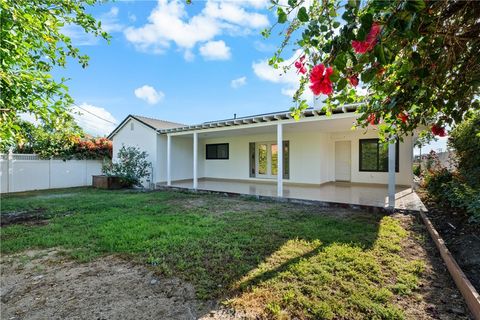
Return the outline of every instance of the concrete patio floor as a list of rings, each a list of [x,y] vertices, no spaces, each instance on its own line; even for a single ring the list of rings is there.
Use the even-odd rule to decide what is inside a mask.
[[[362,184],[343,182],[331,182],[319,185],[306,185],[284,184],[284,198],[303,200],[316,201],[375,207],[388,208],[387,186],[375,184]],[[277,198],[277,189],[275,181],[247,181],[235,180],[202,178],[198,180],[198,190],[222,192],[248,195],[272,197]],[[395,209],[399,210],[416,211],[421,209],[425,211],[427,210],[416,193],[408,186],[396,186],[396,196]],[[172,181],[172,187],[188,189],[192,189],[193,184],[193,180],[182,180],[180,181]]]

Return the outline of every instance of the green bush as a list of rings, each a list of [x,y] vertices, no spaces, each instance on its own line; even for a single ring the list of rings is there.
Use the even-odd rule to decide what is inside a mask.
[[[418,178],[421,174],[421,169],[419,164],[414,164],[413,167],[413,174],[417,176]]]
[[[480,191],[480,111],[477,111],[468,119],[461,123],[452,130],[448,142],[449,146],[454,149],[458,160],[458,171],[464,178],[469,185],[474,188]]]
[[[127,186],[141,186],[141,181],[150,175],[151,163],[146,160],[148,156],[147,152],[143,151],[136,147],[128,147],[122,146],[119,151],[115,162],[105,163],[102,168],[103,173],[108,176],[113,176],[120,177],[123,184]]]
[[[425,184],[428,192],[440,205],[449,207],[449,208],[463,212],[469,215],[472,222],[473,221],[480,222],[480,192],[476,189],[468,185],[461,175],[451,172],[445,168],[441,168],[439,169],[429,171],[425,178]]]

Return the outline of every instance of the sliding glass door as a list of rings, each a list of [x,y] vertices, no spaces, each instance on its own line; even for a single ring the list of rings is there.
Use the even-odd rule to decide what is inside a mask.
[[[263,178],[272,178],[276,177],[278,172],[277,168],[278,158],[278,147],[276,143],[266,142],[262,142],[260,143],[256,143],[256,176]]]

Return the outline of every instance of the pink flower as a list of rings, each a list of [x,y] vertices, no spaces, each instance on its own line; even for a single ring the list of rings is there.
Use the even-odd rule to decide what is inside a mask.
[[[434,135],[442,137],[445,137],[447,134],[445,128],[435,124],[431,127],[431,131]]]
[[[353,75],[347,78],[352,86],[355,87],[358,85],[359,81],[358,77],[357,75]]]
[[[302,56],[299,60],[295,62],[295,66],[298,70],[297,72],[304,74],[308,71],[307,70],[304,65],[304,62],[305,56]]]
[[[313,67],[310,76],[310,81],[311,83],[310,88],[315,95],[325,94],[328,95],[333,92],[333,88],[332,83],[330,79],[330,75],[334,72],[333,71],[332,67],[325,68],[324,64],[320,64]]]
[[[375,46],[377,42],[378,35],[380,34],[381,30],[381,25],[376,22],[375,21],[372,25],[370,30],[364,41],[353,40],[352,42],[352,46],[356,54],[363,54],[372,50]]]

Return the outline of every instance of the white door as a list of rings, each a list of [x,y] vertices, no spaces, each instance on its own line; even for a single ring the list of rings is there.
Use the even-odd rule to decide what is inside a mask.
[[[351,181],[351,141],[335,141],[335,181]]]
[[[268,142],[262,142],[256,144],[256,176],[263,178],[273,178],[277,176],[277,171],[278,149],[276,143]]]

